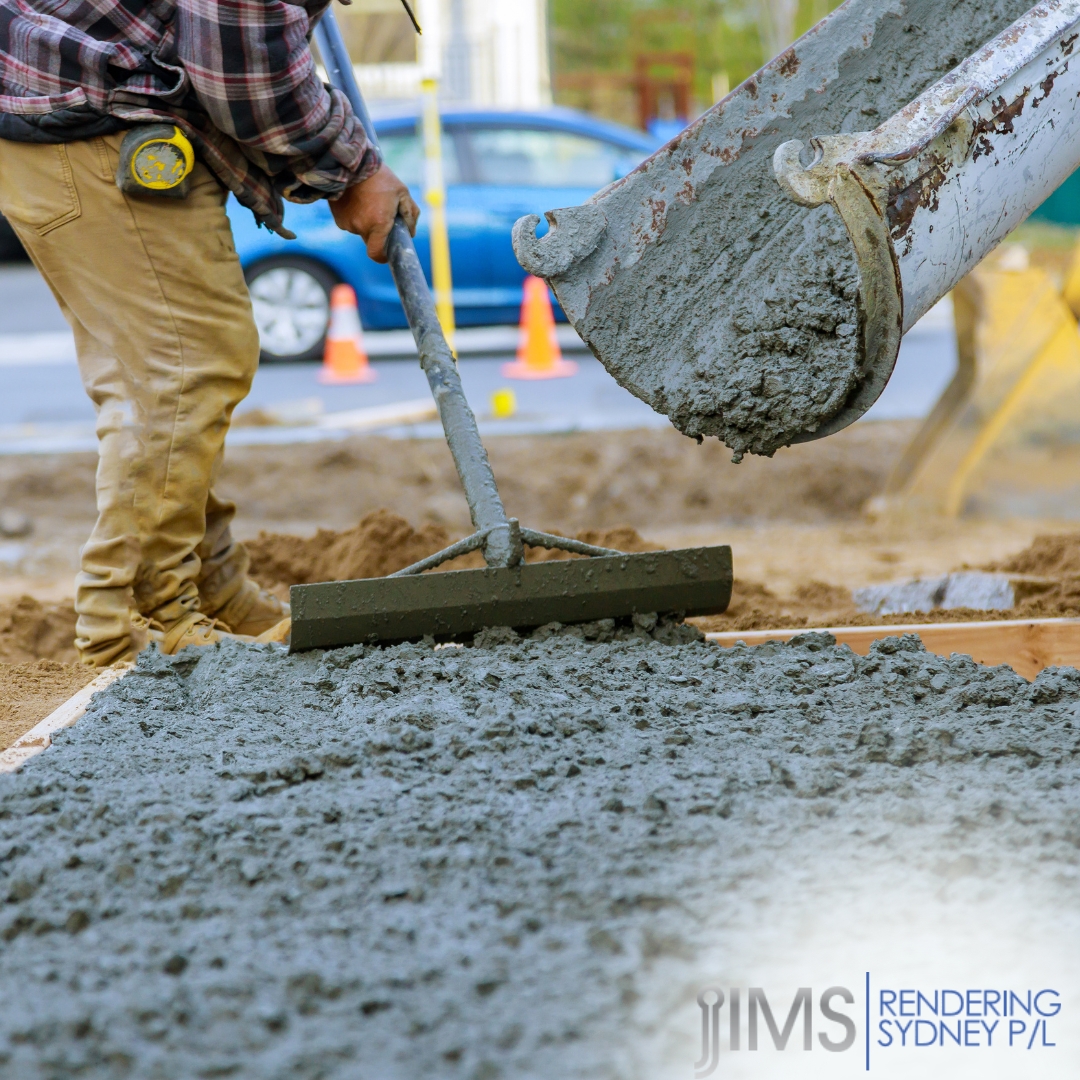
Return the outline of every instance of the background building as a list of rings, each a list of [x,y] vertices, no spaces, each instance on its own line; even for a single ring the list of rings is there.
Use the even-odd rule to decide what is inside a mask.
[[[354,0],[349,7],[336,7],[364,91],[373,101],[388,103],[418,96],[422,77],[438,77],[444,102],[513,109],[543,107],[551,103],[546,0],[414,0],[414,6],[424,34],[417,36],[399,0]]]

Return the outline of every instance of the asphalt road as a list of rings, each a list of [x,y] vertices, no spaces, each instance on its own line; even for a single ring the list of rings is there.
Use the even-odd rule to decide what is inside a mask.
[[[0,452],[92,448],[93,410],[81,387],[69,332],[54,298],[34,268],[24,263],[0,267]],[[513,334],[498,333],[505,355],[476,357],[464,349],[460,367],[466,392],[487,433],[500,433],[640,427],[667,424],[665,420],[620,387],[591,355],[567,351],[579,365],[579,374],[570,378],[531,383],[509,382],[501,373],[501,364],[511,357]],[[373,361],[380,378],[372,384],[328,388],[317,381],[318,365],[264,365],[258,373],[250,396],[238,411],[276,409],[304,417],[425,398],[428,392],[425,379],[414,361],[406,357]],[[934,310],[905,340],[894,377],[867,419],[899,419],[925,416],[951,377],[957,360],[947,304]],[[274,430],[236,432],[233,441],[280,441],[320,437],[314,429],[299,423]],[[513,387],[518,411],[510,421],[490,419],[491,395],[497,388]],[[394,351],[403,335],[367,335],[371,353]],[[421,424],[393,433],[438,436],[436,424]]]

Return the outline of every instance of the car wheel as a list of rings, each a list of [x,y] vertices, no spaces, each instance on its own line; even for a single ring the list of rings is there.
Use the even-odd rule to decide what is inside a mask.
[[[245,272],[260,340],[262,361],[284,362],[318,360],[322,357],[330,313],[330,292],[340,279],[323,264],[303,257],[281,256],[263,260],[248,267]]]

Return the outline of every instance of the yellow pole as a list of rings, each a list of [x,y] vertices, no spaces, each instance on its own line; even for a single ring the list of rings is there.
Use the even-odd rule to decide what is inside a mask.
[[[430,78],[422,80],[423,102],[423,140],[425,163],[425,200],[430,210],[429,227],[433,287],[437,314],[446,340],[453,351],[455,330],[450,253],[445,207],[446,199],[441,150],[441,125],[438,105],[436,80]]]

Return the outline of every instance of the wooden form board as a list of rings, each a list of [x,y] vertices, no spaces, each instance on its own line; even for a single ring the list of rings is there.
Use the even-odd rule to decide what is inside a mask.
[[[1080,619],[1036,619],[1029,620],[860,627],[814,628],[762,631],[742,631],[707,634],[708,639],[724,647],[731,647],[741,642],[747,645],[756,645],[771,641],[786,641],[793,637],[810,632],[826,632],[835,636],[839,644],[845,644],[861,655],[866,655],[875,640],[907,634],[917,634],[928,651],[944,656],[956,653],[967,655],[983,665],[1007,664],[1027,679],[1032,679],[1043,669],[1050,666],[1080,667]]]
[[[51,735],[58,730],[71,726],[85,713],[92,697],[128,672],[134,665],[127,663],[105,669],[86,686],[21,737],[0,754],[0,773],[15,772],[30,758],[51,746]]]

